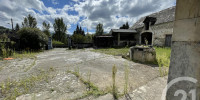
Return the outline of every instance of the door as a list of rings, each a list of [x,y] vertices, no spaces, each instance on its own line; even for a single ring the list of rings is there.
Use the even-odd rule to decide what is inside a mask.
[[[166,35],[165,42],[165,46],[167,47],[171,47],[172,35]]]

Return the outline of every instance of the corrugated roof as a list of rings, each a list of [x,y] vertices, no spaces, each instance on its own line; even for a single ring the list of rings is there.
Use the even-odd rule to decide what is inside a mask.
[[[175,7],[171,7],[167,9],[163,10],[159,12],[154,13],[150,15],[147,15],[150,17],[156,17],[157,19],[156,23],[154,24],[159,24],[167,22],[170,22],[175,20],[175,11],[176,7],[174,6]],[[143,17],[134,24],[130,29],[135,29],[143,27],[144,25],[143,21],[144,21],[147,16],[146,16],[144,17]]]
[[[111,29],[112,32],[117,32],[121,33],[119,32],[124,33],[137,33],[137,31],[136,30],[128,29]]]

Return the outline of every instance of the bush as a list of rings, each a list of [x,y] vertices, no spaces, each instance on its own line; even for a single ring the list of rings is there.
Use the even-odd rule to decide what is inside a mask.
[[[52,43],[54,45],[63,45],[65,44],[59,41],[53,40]]]
[[[84,38],[86,37],[80,34],[74,34],[72,37],[73,42],[76,43],[84,43],[86,39]]]
[[[20,40],[20,48],[23,49],[39,50],[40,49],[45,45],[47,44],[48,40],[48,36],[42,32],[42,31],[37,28],[23,28],[21,29],[16,33],[19,34]]]

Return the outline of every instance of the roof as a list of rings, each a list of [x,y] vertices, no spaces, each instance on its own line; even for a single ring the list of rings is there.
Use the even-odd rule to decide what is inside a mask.
[[[97,38],[112,38],[114,36],[94,36]]]
[[[137,33],[137,31],[136,30],[128,29],[111,29],[110,34],[111,32],[114,33]]]
[[[161,11],[151,14],[147,16],[143,17],[134,24],[130,29],[135,29],[143,27],[144,25],[143,21],[147,18],[145,17],[153,17],[157,18],[157,20],[155,24],[155,25],[158,24],[169,22],[176,20],[175,19],[175,11],[176,7],[174,6],[175,7],[171,7]]]

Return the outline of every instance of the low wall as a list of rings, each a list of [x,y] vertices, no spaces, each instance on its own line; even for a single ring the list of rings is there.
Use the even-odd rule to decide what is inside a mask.
[[[130,50],[130,56],[131,60],[133,60],[145,63],[146,62],[150,62],[148,63],[152,62],[152,63],[156,62],[156,52],[154,48],[148,47],[141,47],[133,46],[135,47],[131,47]]]

